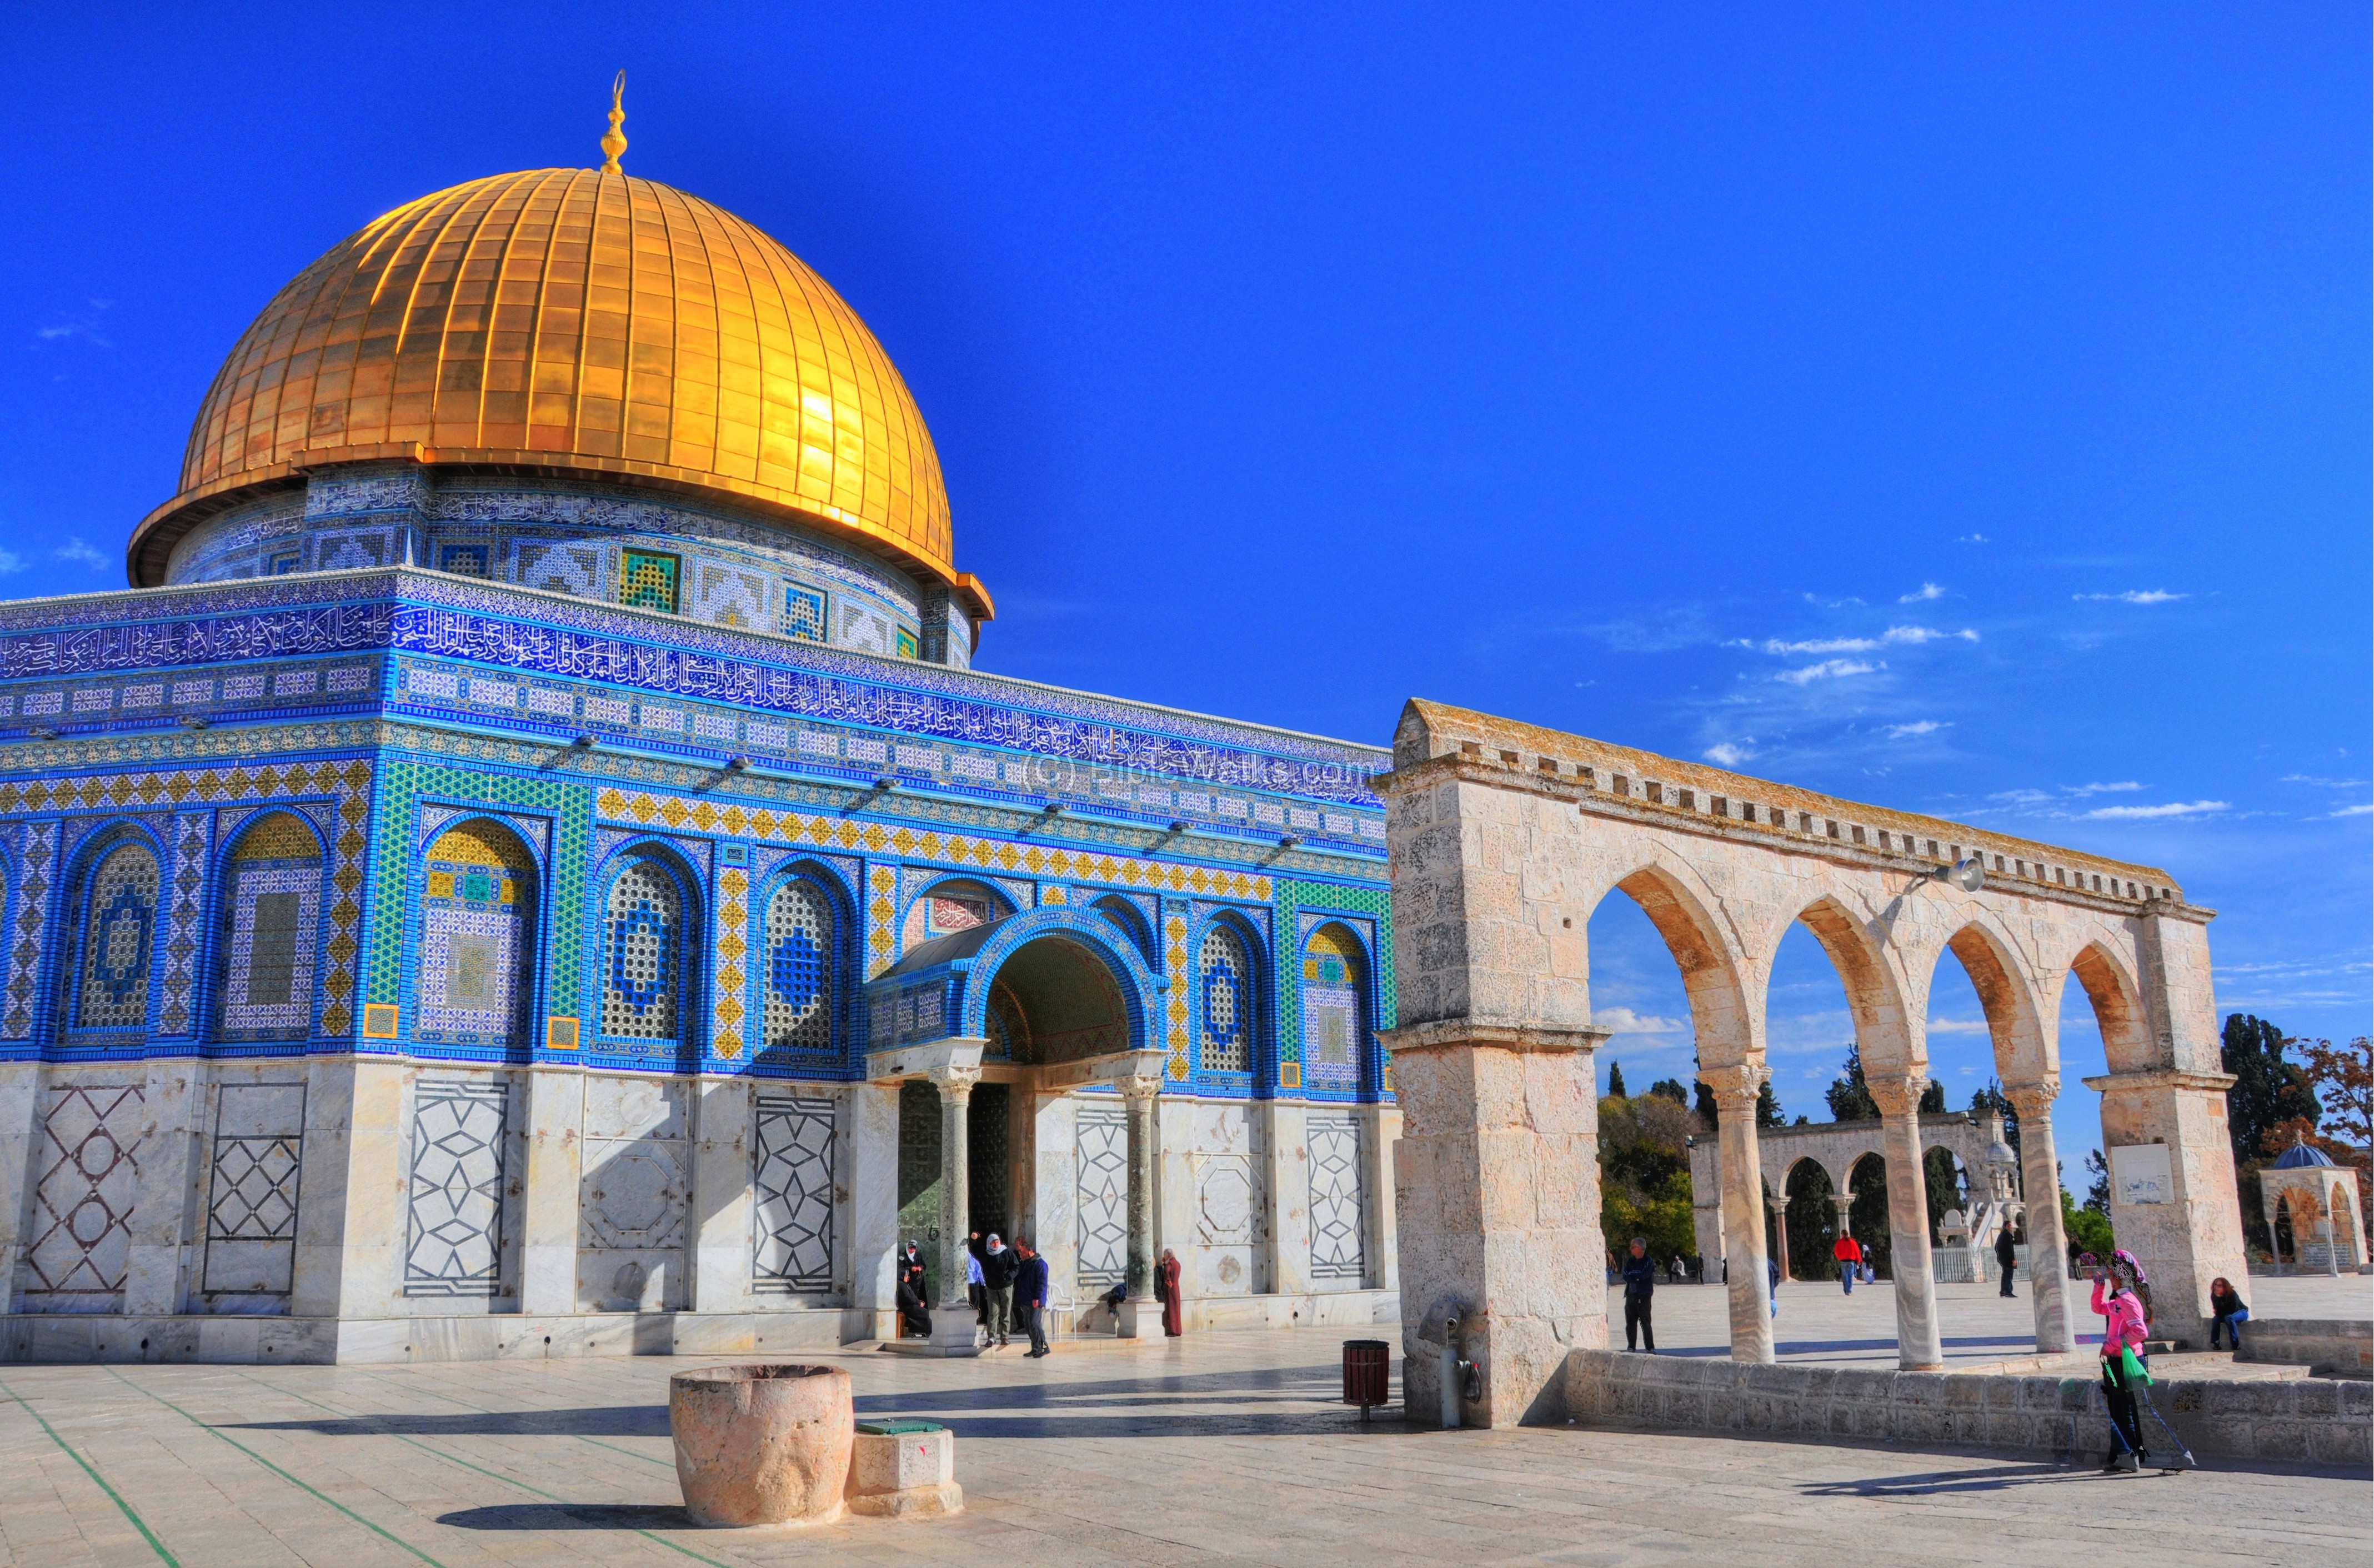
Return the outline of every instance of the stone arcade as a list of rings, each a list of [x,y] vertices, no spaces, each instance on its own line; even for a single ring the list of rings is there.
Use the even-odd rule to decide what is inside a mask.
[[[927,430],[890,360],[849,307],[792,253],[728,212],[617,169],[503,174],[428,195],[366,226],[294,278],[238,340],[196,415],[177,494],[132,531],[129,592],[11,603],[0,621],[0,1357],[327,1361],[684,1350],[776,1352],[890,1335],[896,1244],[923,1243],[937,1296],[962,1292],[952,1253],[967,1225],[1034,1236],[1076,1322],[1116,1282],[1144,1298],[1158,1249],[1179,1251],[1194,1326],[1391,1321],[1395,1277],[1386,1156],[1399,1122],[1378,1032],[1394,1018],[1379,750],[974,673],[988,592],[954,564],[948,504]]]
[[[1393,772],[1376,782],[1388,802],[1401,1022],[1389,1035],[1406,1123],[1395,1161],[1410,1408],[1434,1409],[1440,1380],[1426,1326],[1454,1307],[1483,1388],[1467,1419],[1497,1426],[1557,1412],[1566,1352],[1604,1348],[1606,1330],[1595,1145],[1587,920],[1600,901],[1619,889],[1641,904],[1682,968],[1704,1079],[1716,1092],[1733,1357],[1773,1361],[1756,1098],[1765,1077],[1764,995],[1775,949],[1793,921],[1813,929],[1844,978],[1868,1083],[1883,1113],[1900,1365],[1918,1371],[1943,1366],[1921,1161],[1928,986],[1948,949],[1976,983],[2006,1090],[2020,1115],[2025,1190],[2056,1192],[2051,1108],[2061,1089],[2056,1031],[2063,988],[2074,974],[2099,1020],[2110,1072],[2086,1083],[2101,1091],[2104,1138],[2114,1160],[2155,1177],[2113,1188],[2113,1224],[2151,1273],[2164,1334],[2204,1341],[2209,1280],[2245,1272],[2204,928],[2212,912],[2190,905],[2163,872],[1827,796],[1462,710],[1413,701],[1396,728]],[[2029,1208],[2036,1344],[2046,1354],[2073,1349],[2071,1305],[2057,1201]],[[1983,862],[1985,886],[1969,893],[1927,873],[1970,857]]]

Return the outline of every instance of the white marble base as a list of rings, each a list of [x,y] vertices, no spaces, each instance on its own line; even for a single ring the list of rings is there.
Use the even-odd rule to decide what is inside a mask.
[[[973,1357],[982,1354],[981,1331],[970,1305],[958,1304],[935,1308],[933,1314],[934,1330],[929,1338],[882,1339],[878,1349],[901,1354],[933,1357]]]

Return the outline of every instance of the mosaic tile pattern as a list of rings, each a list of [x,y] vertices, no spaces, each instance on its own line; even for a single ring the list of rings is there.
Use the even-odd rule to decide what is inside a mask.
[[[1340,923],[1330,922],[1317,926],[1305,941],[1301,961],[1302,1067],[1306,1087],[1348,1091],[1358,1088],[1359,1050],[1365,1039],[1362,1018],[1366,973],[1365,959],[1357,938]]]
[[[513,541],[511,578],[524,586],[589,598],[602,597],[603,549],[598,546]]]
[[[1188,925],[1184,913],[1172,913],[1165,922],[1165,973],[1170,983],[1167,995],[1168,1052],[1165,1075],[1173,1082],[1185,1082],[1190,1075],[1189,990],[1191,983],[1187,946]]]
[[[1253,1022],[1252,968],[1241,938],[1225,924],[1214,924],[1207,931],[1201,948],[1197,994],[1201,1067],[1206,1071],[1240,1073],[1251,1072],[1251,1043]]]
[[[715,625],[744,629],[769,630],[767,611],[771,580],[764,573],[711,560],[697,562],[692,574],[696,589],[690,614],[696,619]]]
[[[370,763],[358,758],[283,762],[227,760],[225,766],[78,775],[64,773],[0,783],[0,817],[65,811],[123,811],[137,803],[170,801],[183,805],[236,806],[311,796],[334,796],[336,830],[333,843],[329,940],[324,948],[321,1033],[343,1037],[354,1028],[355,969],[361,909],[358,900],[372,773]],[[44,748],[49,754],[79,759],[81,746]],[[227,737],[204,744],[226,746],[241,743]],[[198,743],[177,738],[176,748]]]
[[[144,1129],[145,1092],[139,1085],[75,1085],[52,1088],[43,1114],[21,1303],[27,1312],[112,1312],[121,1311]]]
[[[497,1293],[499,1273],[508,1086],[499,1082],[422,1080],[416,1087],[412,1168],[408,1195],[408,1234],[402,1291],[408,1297],[490,1298]]]
[[[714,944],[717,963],[710,1046],[712,1055],[726,1061],[739,1060],[746,1045],[742,1026],[747,1011],[746,1005],[749,871],[731,865],[718,872]]]
[[[827,596],[824,592],[797,584],[786,583],[783,589],[782,607],[778,627],[780,634],[819,643],[827,641],[829,631]]]
[[[1081,1286],[1099,1292],[1123,1281],[1127,1260],[1127,1139],[1125,1108],[1119,1104],[1095,1102],[1083,1099],[1076,1111],[1076,1151],[1078,1176],[1078,1248],[1076,1274]]]
[[[1313,1279],[1360,1282],[1365,1271],[1364,1247],[1365,1220],[1361,1183],[1360,1128],[1357,1115],[1347,1113],[1313,1112],[1309,1114],[1307,1138],[1310,1155],[1311,1253],[1310,1272]]]
[[[1393,974],[1391,963],[1392,928],[1389,889],[1381,885],[1360,885],[1280,877],[1276,881],[1273,908],[1276,924],[1275,946],[1285,953],[1295,953],[1315,926],[1333,916],[1347,917],[1372,934],[1378,961],[1369,966],[1373,1032],[1393,1029],[1396,1016]],[[1273,1000],[1277,1081],[1287,1088],[1301,1083],[1302,1059],[1301,998],[1303,977],[1300,963],[1281,959],[1272,969],[1275,989]],[[1365,1043],[1366,1061],[1375,1064],[1377,1084],[1390,1093],[1390,1062],[1373,1039]],[[1319,1097],[1337,1097],[1334,1091],[1319,1091]]]
[[[896,958],[895,894],[897,877],[895,867],[875,864],[868,867],[867,943],[869,957],[866,975],[869,979],[891,966]]]
[[[166,961],[158,1032],[161,1038],[190,1034],[195,1022],[193,1005],[196,957],[200,949],[200,924],[211,837],[210,813],[179,813],[173,819],[169,842],[173,845],[174,866],[166,933]]]
[[[835,1287],[833,1248],[835,1134],[835,1102],[826,1097],[757,1096],[753,1172],[755,1236],[753,1285],[761,1293],[829,1291]]]
[[[641,550],[629,549],[621,551],[618,602],[625,607],[674,614],[678,607],[681,563],[677,555]]]
[[[765,956],[762,1037],[769,1050],[824,1051],[830,1048],[834,1013],[833,970],[836,950],[833,907],[821,890],[796,877],[779,885],[769,900],[764,928]]]
[[[48,893],[55,877],[59,838],[57,822],[41,820],[24,824],[18,833],[16,871],[9,889],[10,903],[7,930],[11,934],[5,996],[5,1015],[0,1015],[0,1038],[23,1041],[32,1033],[34,1005],[43,948]]]
[[[674,878],[655,862],[637,859],[614,877],[607,901],[604,941],[601,1032],[606,1036],[653,1041],[676,1039],[680,1001],[684,914],[681,897]]]
[[[160,877],[156,856],[146,843],[124,843],[106,851],[92,875],[83,917],[83,952],[74,1025],[86,1030],[137,1029],[147,1025]]]
[[[276,812],[256,820],[242,832],[228,863],[226,897],[230,924],[223,979],[221,1029],[224,1039],[305,1038],[311,1032],[315,959],[320,929],[323,872],[320,844],[311,830],[290,812]]]
[[[524,1039],[524,996],[535,944],[533,860],[513,834],[492,823],[474,819],[446,830],[426,853],[414,1035],[423,1043],[502,1048]]]

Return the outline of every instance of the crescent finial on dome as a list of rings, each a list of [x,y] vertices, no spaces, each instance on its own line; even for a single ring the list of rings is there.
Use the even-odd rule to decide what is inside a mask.
[[[599,143],[605,156],[601,173],[622,173],[618,159],[629,144],[620,129],[625,116],[622,105],[625,73],[621,68],[614,81],[613,104],[608,113],[608,128]]]

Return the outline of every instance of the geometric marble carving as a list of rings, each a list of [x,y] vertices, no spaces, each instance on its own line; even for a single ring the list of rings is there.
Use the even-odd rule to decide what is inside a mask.
[[[1127,1196],[1128,1177],[1126,1109],[1121,1105],[1081,1102],[1076,1114],[1079,1245],[1077,1273],[1080,1284],[1103,1290],[1123,1280],[1127,1260]]]
[[[409,1202],[409,1232],[403,1290],[410,1297],[490,1297],[497,1293],[500,1248],[507,1086],[500,1082],[423,1080],[417,1083]]]
[[[1308,1117],[1310,1191],[1311,1274],[1314,1279],[1358,1280],[1364,1274],[1363,1237],[1365,1229],[1360,1175],[1360,1129],[1357,1118],[1351,1114],[1327,1114],[1312,1111]]]
[[[761,1291],[827,1291],[833,1285],[834,1101],[826,1097],[758,1096],[753,1181],[757,1202],[754,1285]]]
[[[303,1083],[225,1085],[219,1091],[208,1209],[203,1288],[207,1293],[286,1294],[291,1290],[305,1092]]]
[[[106,1313],[122,1311],[145,1108],[144,1090],[139,1085],[76,1085],[52,1089],[42,1126],[22,1310],[49,1313]]]

